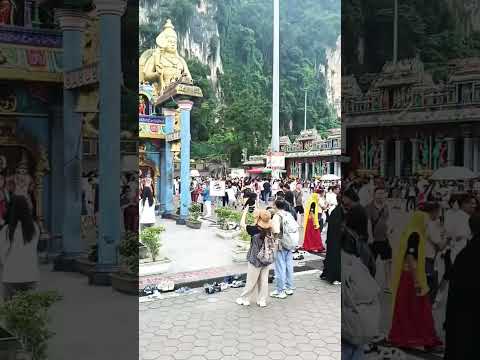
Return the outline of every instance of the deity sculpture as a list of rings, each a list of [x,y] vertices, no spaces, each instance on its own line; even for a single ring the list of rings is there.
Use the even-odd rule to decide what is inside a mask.
[[[365,144],[363,143],[359,146],[360,160],[360,164],[362,168],[366,168],[365,154],[366,154]]]
[[[0,0],[0,25],[13,25],[14,21],[14,13],[16,6],[14,1],[10,0]]]
[[[368,151],[368,165],[367,165],[369,169],[373,169],[374,163],[374,157],[376,152],[376,148],[377,148],[376,144],[372,143]]]
[[[16,168],[15,173],[13,176],[13,180],[15,187],[14,194],[18,196],[23,196],[28,200],[32,208],[33,206],[32,200],[31,193],[33,189],[34,183],[33,177],[29,174],[29,167],[27,157],[25,152],[24,152],[20,161]]]
[[[145,115],[146,113],[146,107],[145,102],[143,98],[143,97],[140,96],[139,101],[139,114],[141,115]]]
[[[440,152],[439,156],[440,160],[439,159],[440,165],[440,167],[446,166],[448,161],[448,149],[447,145],[445,141],[442,141],[441,145],[440,146]]]
[[[440,142],[436,140],[432,152],[433,165],[433,169],[437,169],[439,167],[440,159]]]
[[[423,143],[421,144],[422,148],[421,147],[422,161],[422,165],[425,169],[426,168],[428,167],[429,155],[429,148],[428,144],[427,139],[424,139]]]
[[[167,87],[171,84],[177,81],[181,81],[184,83],[192,84],[192,78],[185,60],[178,54],[177,47],[177,35],[171,22],[171,20],[167,20],[163,30],[156,40],[157,48],[148,50],[141,55],[139,63],[139,79],[141,83],[147,81],[152,82],[157,96],[162,95]]]

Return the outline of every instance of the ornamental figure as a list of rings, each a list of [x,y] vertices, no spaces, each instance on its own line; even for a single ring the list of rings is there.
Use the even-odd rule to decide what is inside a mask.
[[[167,20],[164,29],[156,39],[157,48],[148,50],[141,55],[139,63],[139,79],[142,84],[144,81],[151,82],[155,89],[156,95],[159,96],[163,94],[168,86],[173,83],[179,81],[183,83],[192,84],[191,74],[185,61],[178,53],[177,48],[177,35],[171,22],[171,20]]]

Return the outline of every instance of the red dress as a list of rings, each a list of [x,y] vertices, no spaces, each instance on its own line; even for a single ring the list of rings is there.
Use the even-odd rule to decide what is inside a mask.
[[[305,251],[316,252],[321,252],[325,251],[321,238],[321,234],[320,229],[314,229],[313,217],[309,216],[306,227],[305,231],[305,235],[304,239],[303,248]]]
[[[423,296],[417,296],[415,288],[414,277],[410,271],[402,271],[396,298],[393,319],[388,341],[395,347],[408,348],[413,348],[422,347],[431,348],[443,345],[437,336],[435,332],[431,303],[428,294]]]

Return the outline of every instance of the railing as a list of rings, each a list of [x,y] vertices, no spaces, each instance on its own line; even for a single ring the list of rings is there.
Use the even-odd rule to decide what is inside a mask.
[[[62,48],[62,33],[56,30],[31,28],[14,26],[2,25],[0,28],[0,43],[4,43],[16,45],[22,45],[43,47],[52,48]]]

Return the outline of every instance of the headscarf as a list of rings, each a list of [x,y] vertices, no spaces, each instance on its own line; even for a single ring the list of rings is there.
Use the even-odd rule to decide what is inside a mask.
[[[308,199],[306,203],[305,212],[304,226],[303,228],[304,236],[305,238],[305,233],[308,221],[310,209],[313,203],[314,205],[315,203],[315,209],[313,217],[314,226],[318,228],[319,226],[318,211],[319,213],[319,197],[317,193],[313,193]]]
[[[429,290],[425,269],[425,247],[427,235],[427,231],[426,222],[428,221],[428,217],[427,213],[420,211],[415,211],[412,216],[409,223],[400,238],[399,248],[393,263],[392,281],[393,309],[395,309],[396,295],[399,285],[401,274],[404,267],[404,263],[408,245],[408,240],[411,234],[415,232],[419,234],[418,257],[415,277],[421,289],[421,294],[422,296],[427,294]]]

